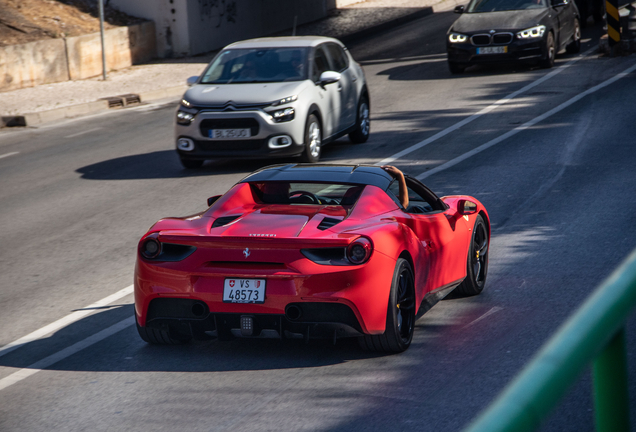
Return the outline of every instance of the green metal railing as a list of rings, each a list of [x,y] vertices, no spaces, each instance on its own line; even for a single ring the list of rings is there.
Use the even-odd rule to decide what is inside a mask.
[[[576,379],[587,365],[593,362],[593,373],[596,427],[598,432],[630,432],[625,323],[630,314],[636,307],[636,249],[626,260],[588,299],[561,327],[517,377],[502,392],[498,397],[464,432],[519,432],[536,430],[567,389]]]

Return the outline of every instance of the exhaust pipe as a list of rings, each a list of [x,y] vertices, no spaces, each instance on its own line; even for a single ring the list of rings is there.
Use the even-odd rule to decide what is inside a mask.
[[[201,302],[197,302],[192,305],[191,312],[193,316],[197,318],[201,318],[205,316],[207,313],[207,305]]]
[[[297,321],[302,315],[302,310],[299,306],[295,305],[288,305],[285,310],[285,314],[286,318],[290,321]]]

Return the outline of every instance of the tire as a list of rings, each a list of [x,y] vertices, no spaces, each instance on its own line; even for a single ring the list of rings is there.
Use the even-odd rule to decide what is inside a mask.
[[[315,114],[310,114],[307,120],[304,138],[305,144],[305,148],[301,157],[302,162],[315,163],[319,161],[321,153],[321,146],[322,138],[321,125]]]
[[[470,243],[467,260],[467,275],[464,280],[454,291],[461,296],[473,296],[481,293],[485,285],[488,266],[488,251],[489,247],[488,232],[486,225],[481,215],[478,215],[475,222]]]
[[[181,345],[190,342],[193,336],[171,331],[167,331],[146,327],[142,327],[136,322],[137,330],[142,340],[143,340],[147,343],[155,345]]]
[[[571,43],[566,46],[566,51],[571,54],[575,54],[580,52],[581,46],[581,31],[580,29],[579,20],[575,18],[574,25],[574,30],[573,39]]]
[[[202,167],[204,162],[204,160],[191,159],[187,159],[182,157],[180,157],[180,161],[183,167],[187,169],[197,169]]]
[[[465,66],[460,66],[458,63],[454,62],[448,61],[448,65],[449,69],[452,74],[460,74],[464,72],[466,68]]]
[[[362,349],[370,351],[399,353],[405,351],[410,346],[413,336],[415,320],[415,296],[413,272],[409,263],[401,257],[397,262],[393,276],[387,311],[386,328],[382,335],[366,335],[358,338],[359,345]]]
[[[543,68],[549,68],[553,67],[556,53],[555,43],[553,33],[549,32],[546,39],[545,50],[546,58],[540,61],[540,66]]]
[[[368,99],[366,95],[362,95],[358,104],[358,107],[356,119],[356,129],[349,134],[349,138],[352,143],[363,143],[367,141],[369,137],[370,133],[370,123],[369,106]]]

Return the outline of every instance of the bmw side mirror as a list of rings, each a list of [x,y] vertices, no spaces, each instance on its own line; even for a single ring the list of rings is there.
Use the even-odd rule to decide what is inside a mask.
[[[209,207],[217,201],[222,195],[216,195],[218,196],[213,196],[207,199],[207,202]]]
[[[320,85],[323,86],[335,83],[341,80],[341,74],[337,72],[333,71],[326,71],[321,74],[320,79]]]
[[[187,78],[186,82],[188,86],[190,86],[195,85],[199,78],[198,76],[192,76],[188,78]]]
[[[459,6],[456,6],[454,9],[454,13],[456,13],[460,14],[464,12],[465,8],[464,4]]]
[[[477,204],[473,202],[468,200],[463,199],[458,201],[457,206],[457,210],[459,214],[464,215],[468,215],[473,214],[477,212]]]

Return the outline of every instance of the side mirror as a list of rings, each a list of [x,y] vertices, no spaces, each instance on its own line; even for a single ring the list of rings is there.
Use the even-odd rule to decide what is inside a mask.
[[[460,14],[464,12],[465,8],[464,4],[459,6],[456,6],[454,9],[454,13],[456,13]]]
[[[188,78],[187,77],[186,84],[189,86],[195,85],[199,78],[198,76],[192,76]]]
[[[473,214],[477,212],[477,204],[473,202],[468,200],[463,199],[458,201],[457,206],[457,212],[462,215],[468,215]]]
[[[341,74],[337,72],[333,71],[326,71],[321,74],[320,79],[320,85],[323,86],[334,83],[338,82],[341,78]]]
[[[222,195],[216,195],[218,196],[213,196],[207,199],[207,202],[209,207],[217,201]]]

